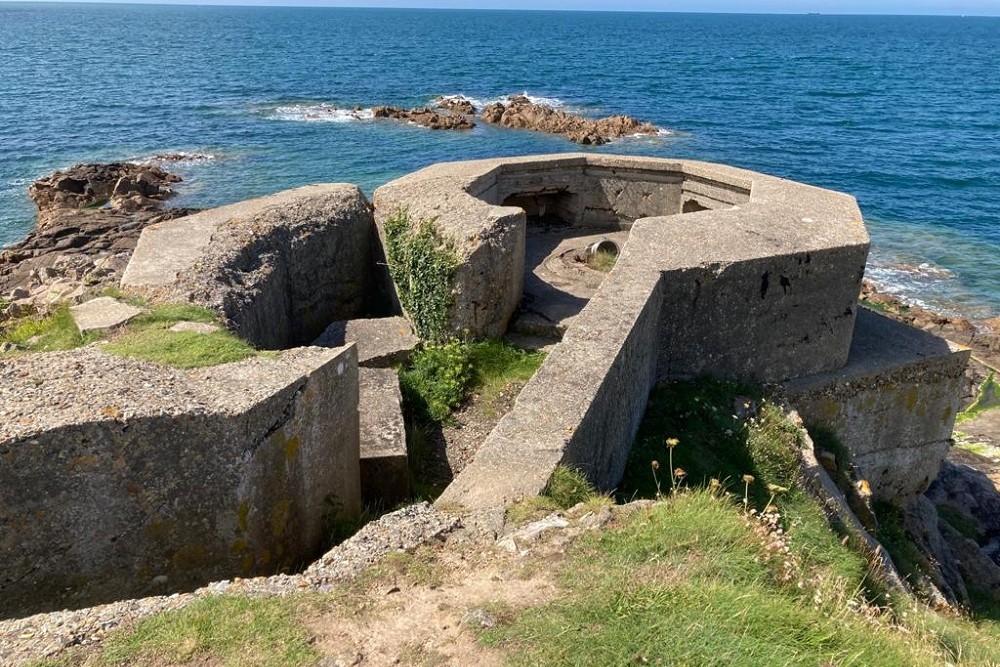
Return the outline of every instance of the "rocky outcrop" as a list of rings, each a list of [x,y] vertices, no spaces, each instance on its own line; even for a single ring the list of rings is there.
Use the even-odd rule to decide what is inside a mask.
[[[130,163],[113,163],[109,164],[80,164],[38,180],[29,187],[29,195],[38,207],[38,227],[44,227],[58,220],[65,212],[94,207],[106,207],[117,211],[132,212],[159,208],[163,202],[174,194],[169,186],[181,181],[180,177],[169,173],[156,166]]]
[[[160,207],[172,193],[168,185],[179,182],[180,178],[155,167],[131,164],[79,165],[38,180],[28,190],[38,207],[38,223],[23,240],[0,251],[0,321],[46,310],[51,304],[75,300],[88,293],[118,282],[143,228],[148,225],[191,214],[198,209]]]
[[[465,130],[475,128],[475,123],[463,114],[443,113],[427,108],[406,109],[401,107],[391,106],[377,106],[372,109],[374,118],[379,119],[390,119],[412,123],[435,130]]]
[[[445,96],[434,101],[434,107],[445,110],[453,114],[457,114],[472,115],[476,113],[476,109],[472,102],[462,96]]]
[[[599,119],[590,119],[542,104],[537,104],[524,96],[511,96],[507,102],[497,102],[489,105],[483,110],[481,117],[485,122],[510,128],[524,129],[561,135],[576,143],[584,145],[601,145],[625,136],[640,134],[658,134],[659,128],[654,125],[624,115],[612,116]]]
[[[961,466],[945,462],[940,475],[925,495],[916,499],[906,507],[903,515],[906,532],[924,557],[911,581],[919,594],[940,606],[967,606],[974,597],[1000,601],[1000,520],[997,513],[1000,508],[1000,495],[992,482],[981,473],[967,466]]]

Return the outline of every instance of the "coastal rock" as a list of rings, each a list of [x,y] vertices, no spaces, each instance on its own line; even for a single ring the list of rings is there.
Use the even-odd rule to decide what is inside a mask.
[[[179,177],[152,165],[125,163],[106,164],[79,164],[36,181],[29,187],[29,195],[38,208],[38,227],[44,227],[58,220],[65,211],[106,206],[115,210],[130,212],[159,208],[162,202],[174,194],[169,185],[182,181]]]
[[[497,102],[486,107],[480,116],[485,122],[510,128],[531,130],[564,136],[573,142],[585,145],[601,145],[624,136],[639,134],[656,134],[660,129],[654,125],[622,115],[596,119],[589,119],[576,114],[571,114],[544,104],[536,104],[524,95],[516,95],[508,98],[507,102]]]
[[[160,207],[173,193],[169,186],[180,181],[179,177],[147,164],[115,163],[111,164],[81,164],[38,180],[29,187],[29,195],[38,207],[37,224],[23,240],[0,251],[0,295],[9,295],[10,304],[0,311],[0,321],[47,310],[52,304],[75,300],[118,282],[143,228],[149,225],[194,213],[197,209]],[[159,159],[167,160],[170,155],[160,155]]]
[[[441,109],[445,110],[453,114],[459,114],[472,115],[476,113],[475,107],[471,101],[462,96],[449,96],[438,98],[434,103],[435,107]]]
[[[463,115],[458,115],[447,113],[440,113],[428,108],[405,109],[401,107],[391,106],[375,106],[372,111],[375,119],[390,119],[413,123],[433,130],[465,130],[474,128],[475,123]]]

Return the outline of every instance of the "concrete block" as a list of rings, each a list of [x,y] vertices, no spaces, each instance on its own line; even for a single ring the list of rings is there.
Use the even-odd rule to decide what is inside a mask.
[[[789,401],[801,415],[807,426],[818,425],[833,431],[850,451],[860,476],[868,481],[875,496],[900,506],[923,492],[936,477],[951,440],[956,415],[960,405],[960,388],[969,350],[923,331],[912,328],[866,309],[860,309],[847,365],[839,370],[789,381],[783,387]]]
[[[370,205],[358,187],[350,184],[325,184],[307,186],[198,213],[145,227],[123,275],[120,287],[160,301],[192,302],[218,312],[238,336],[263,349],[277,349],[310,343],[332,321],[348,319],[367,312],[378,312],[382,306],[375,284],[375,263],[373,257],[374,222]]]
[[[98,331],[108,331],[118,328],[145,311],[140,308],[135,307],[110,297],[100,297],[69,308],[70,312],[77,327],[81,334]]]
[[[180,321],[170,327],[170,331],[179,333],[188,332],[202,334],[209,334],[220,330],[219,326],[201,322]]]
[[[363,368],[359,372],[360,394],[359,402],[360,418],[360,470],[362,495],[366,503],[383,507],[391,507],[406,499],[409,494],[409,472],[405,426],[402,410],[402,400],[397,373],[393,369]]]
[[[408,320],[402,317],[394,317],[341,321],[332,323],[312,344],[323,347],[337,347],[351,343],[357,344],[359,366],[373,368],[384,368],[397,364],[405,363],[413,350],[420,342]]]
[[[348,518],[360,512],[358,380],[354,348],[289,350],[274,359],[258,358],[189,372],[105,354],[94,346],[70,351],[0,359],[0,575],[0,617],[97,604],[117,599],[191,589],[213,580],[283,572],[315,554],[326,538],[327,518],[334,505]]]

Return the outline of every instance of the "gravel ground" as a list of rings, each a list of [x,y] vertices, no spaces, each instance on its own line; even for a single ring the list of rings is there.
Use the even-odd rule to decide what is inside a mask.
[[[300,574],[220,581],[212,583],[193,592],[121,601],[86,609],[53,612],[20,619],[0,620],[0,665],[13,667],[44,658],[53,657],[69,647],[98,644],[111,631],[157,613],[181,608],[202,597],[223,594],[256,595],[285,595],[302,591],[328,591],[338,582],[352,578],[388,553],[409,550],[448,533],[458,525],[459,519],[439,513],[425,502],[398,510],[368,524],[352,537],[328,552]]]

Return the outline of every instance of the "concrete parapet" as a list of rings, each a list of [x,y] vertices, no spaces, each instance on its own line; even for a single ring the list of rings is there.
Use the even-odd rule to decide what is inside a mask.
[[[207,307],[225,317],[234,333],[261,348],[274,349],[309,343],[331,322],[361,316],[382,306],[374,300],[376,268],[373,256],[374,222],[370,205],[356,185],[326,184],[307,186],[206,211],[153,225],[144,229],[120,283],[123,289],[142,293],[161,301],[187,301]]]
[[[438,500],[441,505],[455,504],[470,510],[488,510],[543,492],[556,465],[566,464],[583,471],[598,488],[611,489],[619,481],[627,459],[630,444],[641,421],[656,374],[656,327],[659,314],[658,275],[647,272],[626,284],[612,297],[609,292],[595,296],[580,315],[578,322],[548,356],[544,364],[522,390],[513,408],[490,434],[471,462],[453,481]]]
[[[970,353],[967,349],[862,308],[858,316],[850,356],[845,367],[836,371],[802,378],[785,383],[784,388],[790,402],[802,416],[808,427],[820,426],[832,430],[848,448],[861,477],[868,481],[875,496],[900,506],[922,493],[935,478],[949,446],[961,397],[960,386]]]
[[[85,606],[123,597],[182,590],[216,579],[286,571],[324,546],[327,514],[355,515],[360,510],[358,376],[355,348],[290,350],[273,359],[258,358],[201,370],[181,371],[108,355],[91,346],[68,352],[0,359],[0,592],[0,616],[20,615],[56,608]]]
[[[634,270],[656,270],[664,275],[659,377],[684,377],[705,373],[736,380],[775,381],[837,368],[846,361],[869,241],[856,202],[849,196],[727,166],[687,161],[603,155],[571,154],[437,164],[380,187],[374,195],[378,227],[399,209],[407,210],[412,219],[433,219],[438,233],[455,245],[462,261],[455,283],[455,304],[451,312],[451,328],[481,336],[501,336],[521,297],[524,263],[524,230],[530,216],[555,217],[571,225],[629,228]],[[633,276],[618,270],[617,286],[629,282]]]
[[[360,380],[360,469],[362,493],[365,503],[371,506],[392,507],[408,498],[410,486],[405,423],[402,411],[402,399],[397,372],[393,369],[379,368],[361,368],[359,372]]]
[[[377,189],[375,199],[377,225],[402,207],[415,219],[434,218],[437,232],[454,244],[464,263],[456,282],[452,327],[488,337],[502,333],[515,306],[523,272],[522,227],[535,218],[555,217],[570,226],[631,229],[615,267],[519,397],[513,409],[492,432],[473,461],[451,484],[439,501],[477,510],[500,506],[543,490],[554,467],[562,462],[582,470],[602,489],[616,485],[655,381],[706,375],[737,381],[772,382],[838,369],[847,361],[869,241],[856,203],[850,196],[721,165],[647,158],[595,155],[555,155],[435,165]],[[493,243],[511,234],[517,241]]]

